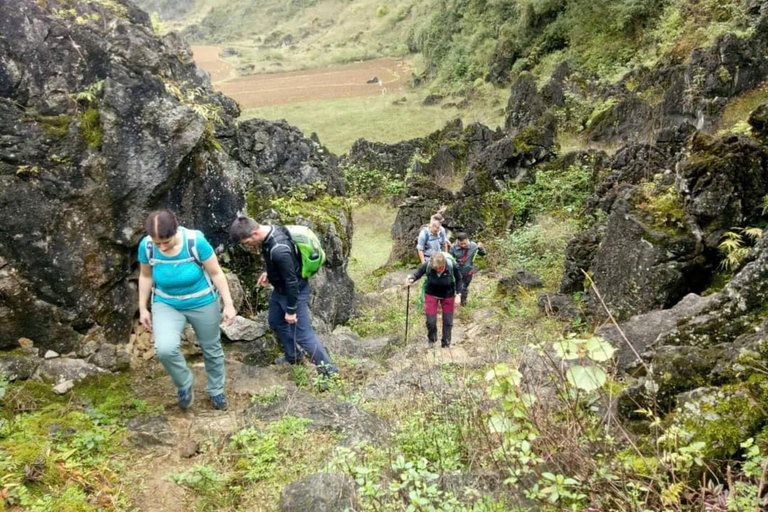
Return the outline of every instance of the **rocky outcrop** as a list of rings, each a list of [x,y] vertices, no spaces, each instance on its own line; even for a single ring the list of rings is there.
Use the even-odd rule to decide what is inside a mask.
[[[283,512],[303,512],[309,510],[320,512],[333,512],[345,510],[358,510],[359,504],[355,483],[348,475],[339,473],[316,473],[294,483],[283,486],[280,505]]]
[[[370,413],[347,401],[341,401],[321,400],[300,390],[287,396],[283,396],[273,403],[267,404],[254,404],[247,412],[248,416],[263,421],[270,421],[288,415],[307,418],[313,421],[307,427],[313,429],[327,429],[341,434],[344,439],[341,444],[348,446],[352,446],[364,441],[372,442],[384,440],[388,434],[389,426],[385,421],[375,415]]]
[[[569,293],[584,290],[584,272],[591,271],[593,279],[608,306],[622,318],[674,305],[688,293],[698,293],[706,288],[722,257],[718,247],[724,234],[734,228],[756,225],[762,214],[762,200],[767,193],[768,165],[767,148],[756,139],[740,135],[709,136],[693,130],[690,124],[659,132],[656,145],[630,144],[619,150],[610,163],[608,173],[595,188],[595,192],[587,201],[587,214],[601,210],[609,215],[607,220],[580,234],[568,244],[561,293]],[[589,292],[590,310],[599,317],[606,314],[596,294]]]
[[[344,194],[344,182],[333,157],[290,125],[253,120],[236,125],[237,104],[212,90],[207,76],[194,65],[189,47],[173,33],[161,39],[152,34],[148,16],[128,2],[68,2],[66,10],[57,2],[0,0],[0,193],[0,214],[5,219],[0,234],[0,348],[11,348],[22,335],[34,339],[38,346],[66,353],[80,345],[88,332],[97,332],[101,342],[127,342],[136,307],[136,245],[141,237],[143,219],[152,208],[168,207],[177,212],[183,224],[203,231],[215,247],[228,240],[227,226],[251,197],[258,212],[271,206],[268,202],[288,193],[313,201]],[[330,256],[324,282],[316,284],[316,293],[330,297],[352,291],[345,265],[351,234],[351,219],[334,231],[316,223]],[[351,313],[351,300],[322,303],[322,313],[329,323],[341,321]],[[327,209],[327,218],[342,217],[336,209]]]

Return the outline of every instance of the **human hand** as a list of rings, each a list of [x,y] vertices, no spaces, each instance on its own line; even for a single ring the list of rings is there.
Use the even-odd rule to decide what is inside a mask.
[[[267,272],[263,272],[260,276],[257,281],[257,285],[261,287],[266,287],[268,284]]]
[[[287,324],[296,324],[297,322],[297,314],[290,314],[286,313],[284,318]]]
[[[412,277],[410,276],[409,275],[406,279],[406,286],[409,286],[414,282]]]
[[[233,305],[229,304],[224,306],[222,313],[222,321],[228,325],[233,325],[237,313]]]
[[[151,332],[152,330],[152,324],[151,313],[145,308],[140,308],[140,324],[146,329]]]
[[[461,297],[460,295],[456,295],[455,298],[455,305],[459,306],[460,304],[461,306]]]
[[[480,249],[484,248],[484,244],[482,242],[478,242],[477,245],[478,248]]]

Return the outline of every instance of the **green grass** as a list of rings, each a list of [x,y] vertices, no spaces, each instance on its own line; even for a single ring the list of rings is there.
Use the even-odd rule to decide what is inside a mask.
[[[730,100],[718,125],[719,132],[723,133],[734,130],[740,124],[745,124],[752,111],[762,104],[768,101],[768,82],[764,82],[761,86]]]
[[[129,451],[124,444],[126,437],[125,421],[139,414],[156,414],[158,410],[135,396],[131,389],[131,376],[127,373],[116,376],[101,376],[82,381],[66,396],[55,395],[48,385],[33,381],[10,384],[0,399],[0,487],[6,491],[5,503],[9,505],[19,505],[30,511],[101,511],[100,503],[112,503],[110,510],[128,510],[128,495],[124,486],[132,477],[126,469]]]
[[[372,274],[375,270],[385,265],[387,261],[392,244],[390,233],[390,228],[395,219],[396,209],[388,205],[374,204],[365,204],[353,209],[354,232],[352,247],[348,270],[350,276],[359,289],[366,278],[376,279]]]
[[[480,121],[494,128],[501,122],[501,114],[492,110],[493,99],[489,98],[488,103],[462,110],[454,108],[443,109],[439,106],[421,107],[420,100],[428,93],[422,91],[367,97],[348,98],[269,106],[244,111],[240,119],[261,118],[274,120],[284,119],[303,130],[306,135],[316,131],[323,144],[336,154],[346,153],[355,141],[361,138],[377,142],[394,143],[402,140],[425,136],[443,127],[447,121],[460,116],[466,123]],[[407,99],[405,105],[392,105],[393,101],[402,97]]]

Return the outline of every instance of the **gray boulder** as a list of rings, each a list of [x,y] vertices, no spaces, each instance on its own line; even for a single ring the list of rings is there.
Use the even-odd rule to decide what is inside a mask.
[[[571,320],[579,316],[580,312],[574,301],[569,295],[561,294],[542,293],[538,295],[537,303],[541,311],[548,315],[557,317],[566,320]]]
[[[32,377],[40,362],[40,358],[33,356],[5,356],[0,359],[0,375],[2,375],[9,381],[26,380]]]
[[[128,421],[126,425],[129,431],[129,440],[136,446],[143,449],[152,449],[158,446],[174,446],[178,441],[178,436],[169,424],[167,417],[163,416],[139,416]]]
[[[354,481],[347,474],[333,473],[316,473],[283,487],[281,495],[280,507],[283,512],[305,512],[310,510],[320,512],[337,512],[358,510],[360,506]]]
[[[108,374],[108,371],[95,365],[80,359],[56,358],[58,359],[43,360],[38,367],[35,376],[47,381],[57,383],[65,381],[71,381],[76,382],[95,375]]]
[[[394,340],[391,336],[387,336],[368,338],[361,338],[349,328],[345,326],[341,326],[336,328],[331,334],[320,337],[324,345],[332,355],[339,355],[354,358],[371,358],[381,355]]]
[[[307,418],[313,421],[307,428],[316,429],[328,429],[344,435],[343,445],[352,446],[364,441],[371,442],[381,441],[387,436],[389,429],[387,422],[349,402],[317,398],[303,391],[298,391],[287,396],[283,396],[273,403],[267,404],[255,404],[246,411],[247,416],[262,421],[270,421],[278,419],[286,415]]]
[[[257,340],[264,337],[270,329],[268,323],[265,313],[257,316],[255,320],[248,319],[241,316],[236,316],[233,325],[222,324],[221,330],[225,337],[230,341],[244,341],[248,342]]]
[[[606,324],[598,328],[594,333],[610,341],[618,350],[617,366],[622,371],[627,372],[641,364],[641,360],[637,359],[635,352],[642,356],[656,344],[675,329],[680,320],[695,316],[702,311],[711,303],[712,299],[708,298],[703,298],[695,294],[689,294],[674,307],[666,310],[659,310],[635,316],[617,327],[612,324]],[[627,341],[631,344],[634,350],[628,345]]]
[[[101,368],[113,371],[123,371],[128,369],[130,365],[130,355],[126,350],[126,345],[102,344],[94,355],[88,360],[92,363]]]

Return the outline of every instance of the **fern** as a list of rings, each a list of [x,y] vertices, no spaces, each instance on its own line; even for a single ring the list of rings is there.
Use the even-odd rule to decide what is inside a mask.
[[[763,230],[756,227],[739,228],[737,227],[726,233],[717,248],[723,253],[724,257],[720,264],[721,268],[732,271],[739,267],[749,254],[751,250],[751,246],[746,242],[753,243],[758,239],[762,237]]]

